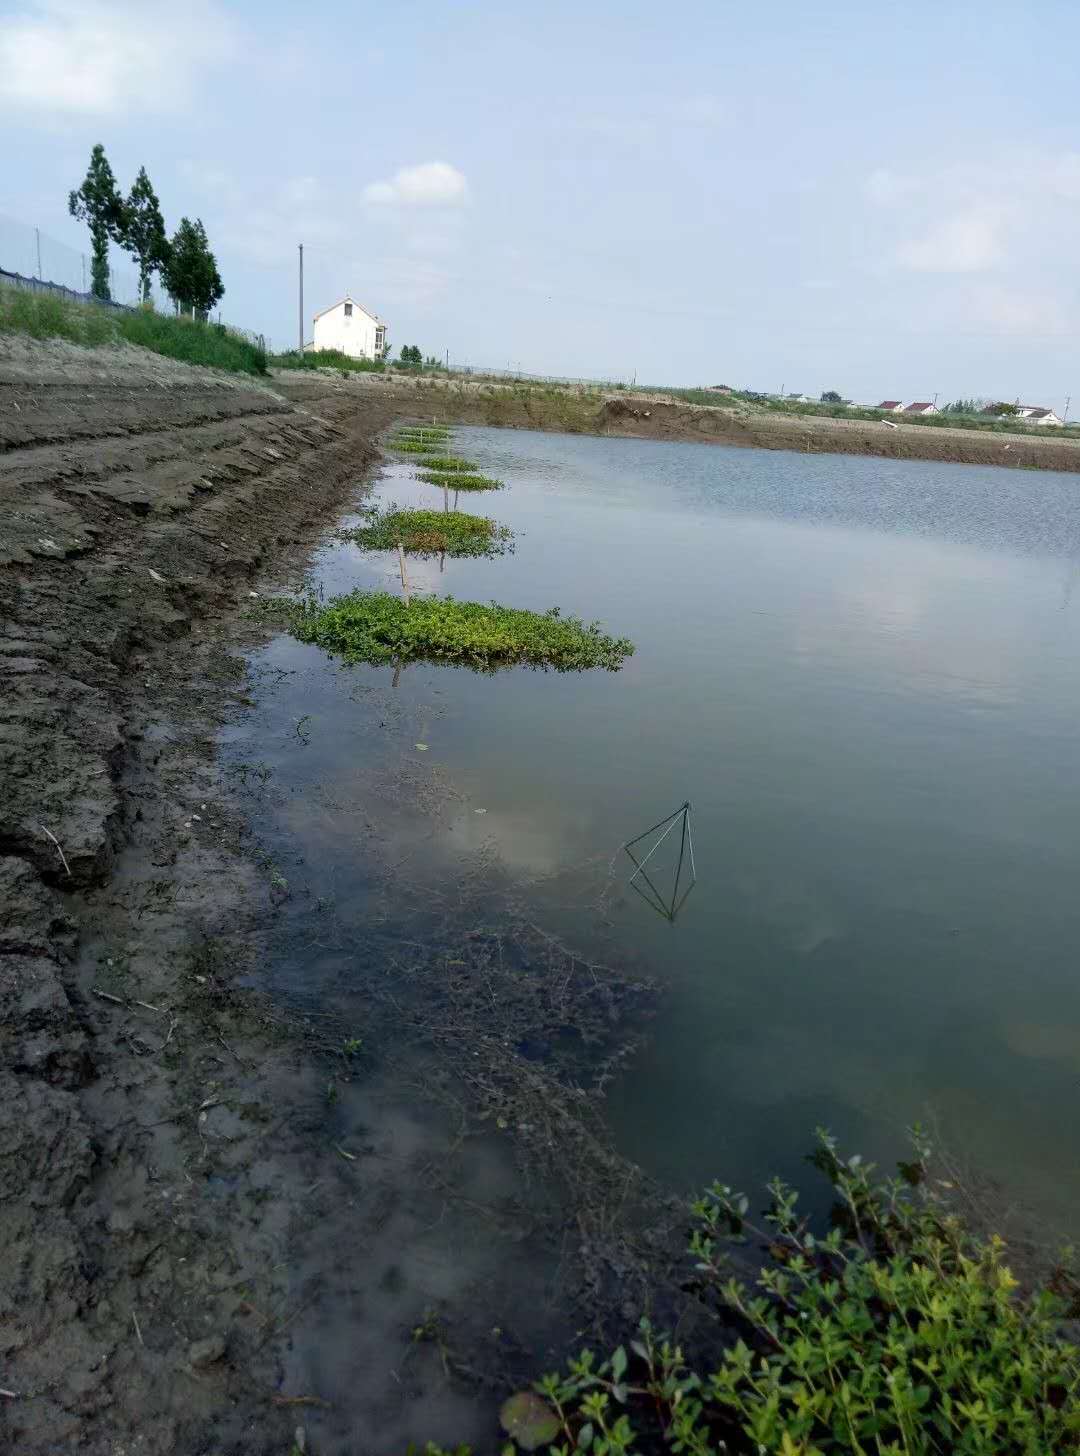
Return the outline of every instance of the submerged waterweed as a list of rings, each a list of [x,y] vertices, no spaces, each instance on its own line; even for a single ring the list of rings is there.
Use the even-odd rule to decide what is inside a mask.
[[[557,608],[541,613],[489,604],[456,601],[448,597],[414,597],[410,604],[392,593],[357,591],[324,604],[312,599],[304,602],[276,601],[270,608],[285,616],[292,633],[301,641],[313,643],[351,662],[381,662],[417,660],[444,661],[486,670],[518,663],[569,671],[598,667],[616,671],[633,651],[633,643],[603,633],[598,624],[562,616]]]

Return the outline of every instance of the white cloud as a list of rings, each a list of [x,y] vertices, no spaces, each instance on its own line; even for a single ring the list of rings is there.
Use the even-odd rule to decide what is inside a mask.
[[[447,162],[433,161],[399,169],[391,179],[372,182],[365,187],[362,194],[363,201],[371,205],[404,207],[459,206],[465,201],[467,194],[466,178],[462,172]]]
[[[208,0],[190,0],[180,24],[172,8],[156,0],[31,0],[23,11],[0,18],[0,105],[56,115],[117,115],[131,110],[168,111],[188,99],[197,76],[206,70],[209,57],[218,62],[228,59],[234,44],[234,29],[229,19]]]
[[[919,237],[902,243],[897,249],[896,258],[903,266],[918,271],[946,273],[962,273],[983,271],[1000,263],[1004,256],[1002,231],[1005,219],[998,209],[989,208],[963,211],[935,222]]]

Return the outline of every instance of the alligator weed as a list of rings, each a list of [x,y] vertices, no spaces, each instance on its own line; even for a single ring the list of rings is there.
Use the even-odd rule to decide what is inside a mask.
[[[265,605],[284,616],[293,635],[352,662],[384,663],[417,660],[456,663],[485,672],[518,663],[570,672],[599,666],[615,672],[633,651],[632,642],[604,634],[597,623],[587,624],[554,608],[545,613],[456,600],[448,597],[414,597],[410,604],[390,592],[360,590],[324,603],[313,598],[300,602],[280,600]]]
[[[434,455],[439,449],[444,447],[445,441],[428,441],[410,438],[393,438],[388,442],[394,450],[405,453],[427,455]]]
[[[504,482],[483,475],[442,471],[429,471],[425,470],[420,472],[418,477],[422,482],[442,487],[450,487],[455,490],[495,490],[504,488]]]
[[[479,471],[479,466],[475,463],[459,457],[446,455],[442,456],[431,454],[424,461],[425,466],[434,471],[445,473],[474,473]]]
[[[393,550],[400,543],[407,552],[418,555],[493,556],[512,548],[513,532],[485,517],[462,512],[399,508],[392,506],[383,511],[373,510],[364,525],[342,532],[342,536],[368,549]]]

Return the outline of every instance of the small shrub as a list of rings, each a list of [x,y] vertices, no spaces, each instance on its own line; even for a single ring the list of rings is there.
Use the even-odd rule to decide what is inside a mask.
[[[699,1373],[675,1343],[657,1336],[643,1319],[639,1337],[601,1361],[587,1350],[561,1375],[546,1375],[531,1398],[529,1440],[543,1417],[558,1433],[541,1444],[555,1455],[668,1452],[707,1456],[722,1452],[775,1456],[1043,1456],[1080,1450],[1080,1350],[1062,1337],[1062,1304],[1048,1293],[1019,1297],[999,1239],[979,1240],[926,1186],[927,1147],[917,1138],[915,1161],[900,1166],[903,1177],[876,1184],[860,1158],[841,1159],[832,1138],[820,1131],[813,1162],[829,1177],[837,1196],[832,1230],[819,1239],[796,1210],[796,1194],[777,1180],[763,1228],[748,1222],[748,1199],[717,1183],[693,1207],[696,1226],[690,1246],[704,1301],[715,1301],[740,1336]],[[753,1291],[727,1273],[724,1244],[749,1237],[761,1245],[765,1258]]]
[[[399,542],[407,552],[420,555],[447,554],[454,556],[490,556],[503,553],[512,542],[512,531],[487,518],[455,511],[411,510],[393,507],[381,512],[375,511],[365,525],[342,534],[367,549],[394,550]]]
[[[431,471],[420,471],[418,478],[424,483],[461,490],[494,490],[504,488],[504,483],[496,479],[477,474]]]
[[[456,663],[480,670],[492,670],[501,665],[526,664],[571,671],[600,666],[615,671],[633,651],[632,643],[603,634],[599,626],[561,615],[557,607],[544,614],[492,604],[460,602],[452,598],[416,597],[409,604],[392,593],[358,591],[323,604],[313,599],[302,603],[277,601],[267,606],[284,615],[293,634],[301,641],[314,643],[350,662],[382,662],[418,659]]]

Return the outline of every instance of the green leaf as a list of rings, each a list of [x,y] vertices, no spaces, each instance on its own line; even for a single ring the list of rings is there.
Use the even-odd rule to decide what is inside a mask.
[[[531,1391],[522,1391],[508,1398],[500,1408],[500,1422],[504,1430],[525,1451],[533,1451],[555,1439],[559,1433],[560,1423],[555,1413],[539,1395]]]

